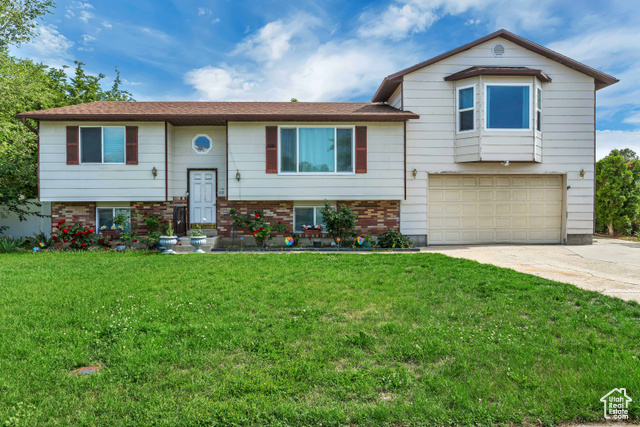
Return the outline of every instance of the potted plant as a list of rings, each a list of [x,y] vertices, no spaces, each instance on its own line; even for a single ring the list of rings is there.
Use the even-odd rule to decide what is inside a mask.
[[[194,228],[190,232],[190,244],[196,248],[192,253],[205,253],[201,248],[202,245],[206,243],[206,235],[202,232],[200,224],[194,224]],[[206,222],[206,218],[203,218],[203,222]]]
[[[163,254],[176,254],[172,247],[176,245],[178,240],[176,235],[175,237],[174,232],[172,225],[172,221],[168,221],[167,235],[160,236],[160,244],[165,247]]]

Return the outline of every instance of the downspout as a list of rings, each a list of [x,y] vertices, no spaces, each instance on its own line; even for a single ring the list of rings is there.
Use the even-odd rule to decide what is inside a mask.
[[[169,201],[168,192],[168,124],[166,120],[165,122],[165,155],[165,201],[167,202]]]
[[[35,134],[38,135],[38,130],[34,128],[27,122],[26,118],[22,118],[22,123],[31,131]]]

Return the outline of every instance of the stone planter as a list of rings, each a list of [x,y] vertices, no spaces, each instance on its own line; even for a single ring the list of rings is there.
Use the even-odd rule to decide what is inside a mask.
[[[165,246],[165,250],[161,253],[166,254],[175,254],[175,252],[172,248],[177,244],[177,236],[160,236],[160,245]]]
[[[193,252],[194,253],[205,253],[200,247],[206,243],[207,236],[191,236],[190,239],[190,244],[196,248]]]

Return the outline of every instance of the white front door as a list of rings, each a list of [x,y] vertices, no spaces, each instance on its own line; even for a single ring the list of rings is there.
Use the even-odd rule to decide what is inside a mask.
[[[190,185],[189,192],[189,203],[190,223],[201,223],[212,224],[216,223],[216,171],[212,170],[193,170],[189,172],[189,181]]]

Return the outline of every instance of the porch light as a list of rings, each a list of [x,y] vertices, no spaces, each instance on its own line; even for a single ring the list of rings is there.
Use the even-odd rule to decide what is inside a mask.
[[[582,169],[580,172],[580,177],[583,178],[584,178],[586,173],[585,169]]]
[[[155,166],[154,166],[151,172],[152,172],[152,174],[154,178],[154,180],[157,176],[158,172]]]
[[[412,171],[413,178],[416,178],[418,172],[417,169],[413,168],[415,169]]]
[[[238,169],[236,175],[236,180],[239,182],[241,179],[241,175]]]

